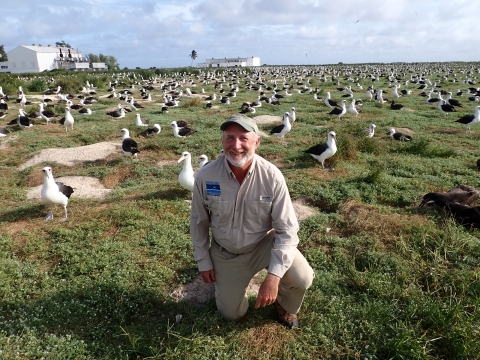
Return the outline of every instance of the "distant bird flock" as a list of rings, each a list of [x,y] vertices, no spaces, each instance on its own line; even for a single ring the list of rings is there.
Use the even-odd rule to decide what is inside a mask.
[[[370,124],[362,141],[397,140],[399,146],[414,142],[413,133],[401,127],[402,115],[414,111],[407,106],[415,100],[434,121],[442,119],[453,128],[464,127],[468,135],[480,120],[480,88],[476,87],[478,70],[465,67],[456,73],[446,65],[439,70],[444,76],[433,76],[433,71],[419,65],[377,65],[349,66],[327,66],[295,67],[271,67],[200,70],[193,73],[177,73],[170,77],[160,75],[147,79],[134,73],[109,74],[110,80],[104,90],[97,89],[88,81],[78,89],[78,94],[65,94],[54,78],[46,79],[49,86],[40,96],[27,93],[21,85],[14,94],[7,94],[0,85],[0,119],[5,119],[0,128],[0,139],[7,139],[18,131],[35,131],[39,124],[49,125],[41,131],[55,128],[59,123],[65,130],[60,136],[76,136],[101,115],[113,122],[128,121],[129,126],[122,122],[117,131],[122,138],[121,147],[125,161],[139,161],[139,155],[149,150],[142,150],[143,142],[158,141],[165,136],[178,138],[181,156],[178,162],[183,162],[178,178],[179,185],[189,191],[193,190],[195,176],[192,163],[192,149],[182,149],[187,138],[203,137],[196,122],[172,118],[185,101],[197,98],[201,105],[196,111],[205,111],[214,114],[215,108],[226,109],[228,114],[243,113],[251,117],[268,114],[281,117],[281,123],[265,126],[262,137],[271,136],[274,143],[289,147],[299,122],[307,113],[325,119],[327,126],[308,125],[316,141],[306,140],[303,161],[308,162],[308,155],[317,160],[323,170],[332,170],[333,166],[327,166],[338,152],[342,153],[342,140],[351,135],[343,131],[342,124],[346,119]],[[67,203],[74,190],[67,185],[54,181],[51,167],[43,167],[44,183],[40,197],[48,204],[64,206],[65,216],[63,220],[68,220]],[[458,201],[459,196],[428,195],[425,202],[433,203],[456,214],[463,214],[471,203],[465,204]],[[209,161],[208,156],[200,151],[193,157],[198,160],[200,171]],[[376,108],[382,108],[390,114],[386,119],[380,119],[375,113]],[[116,102],[115,107],[103,111],[98,107],[106,101]],[[45,219],[52,220],[53,207]],[[297,100],[302,97],[305,105],[297,105]],[[476,226],[480,221],[467,222]],[[461,208],[450,203],[461,203]]]

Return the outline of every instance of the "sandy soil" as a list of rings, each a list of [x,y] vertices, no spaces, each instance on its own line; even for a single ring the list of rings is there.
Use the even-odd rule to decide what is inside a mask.
[[[107,189],[98,179],[90,177],[78,176],[67,176],[55,178],[56,181],[61,182],[74,188],[74,192],[70,197],[91,198],[102,199],[106,197],[108,193],[112,191],[112,189]],[[40,185],[30,189],[27,194],[27,199],[41,199],[41,189],[43,185]]]
[[[262,116],[257,116],[252,119],[258,124],[264,124],[275,123],[279,123],[279,124],[283,122],[283,120],[282,116],[264,115],[260,115]]]
[[[95,144],[71,148],[55,148],[43,150],[25,163],[19,166],[18,170],[23,170],[30,166],[32,166],[44,162],[55,162],[69,166],[72,166],[80,162],[95,161],[106,157],[113,153],[121,151],[121,144],[112,142],[101,142]]]

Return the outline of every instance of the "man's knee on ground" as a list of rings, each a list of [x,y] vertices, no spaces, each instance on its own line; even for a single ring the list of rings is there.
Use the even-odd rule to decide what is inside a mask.
[[[313,269],[310,268],[309,271],[297,272],[289,273],[285,279],[284,285],[293,290],[301,290],[305,291],[312,285],[315,275]]]
[[[248,305],[245,310],[241,310],[241,306],[234,308],[230,306],[226,306],[218,303],[217,301],[217,308],[221,315],[228,320],[232,320],[234,321],[238,320],[244,316],[247,311],[248,307]]]

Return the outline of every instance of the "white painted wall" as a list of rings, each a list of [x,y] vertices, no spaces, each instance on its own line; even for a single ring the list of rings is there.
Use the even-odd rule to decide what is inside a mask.
[[[260,57],[247,57],[247,58],[243,57],[231,58],[216,59],[212,58],[213,59],[208,59],[203,63],[198,63],[197,66],[199,68],[212,68],[235,67],[241,67],[256,66],[260,66]]]
[[[70,49],[70,53],[71,57],[68,57],[68,53],[69,49],[64,47],[61,48],[64,60],[70,59],[75,61],[73,62],[64,62],[60,63],[60,47],[52,46],[31,45],[33,46],[20,45],[7,53],[8,61],[0,63],[0,72],[22,73],[31,72],[42,72],[46,70],[51,70],[59,68],[62,68],[62,63],[66,69],[85,70],[89,68],[89,62],[82,62],[83,58],[82,53],[74,49]],[[102,68],[106,68],[104,63],[101,63],[105,66]]]

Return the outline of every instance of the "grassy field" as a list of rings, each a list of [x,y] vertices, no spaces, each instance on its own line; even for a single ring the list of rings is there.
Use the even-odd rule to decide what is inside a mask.
[[[177,82],[196,91],[205,88],[205,96],[214,93],[215,80],[194,69],[140,71],[116,74],[84,73],[52,73],[27,76],[0,74],[0,85],[10,96],[9,113],[1,122],[2,126],[17,116],[19,105],[15,103],[17,88],[22,85],[29,99],[60,84],[66,93],[78,94],[87,81],[95,85],[99,101],[91,107],[93,114],[85,117],[73,112],[76,127],[72,133],[57,124],[39,124],[24,130],[9,125],[10,134],[0,142],[0,358],[13,359],[480,359],[480,230],[465,229],[437,209],[417,207],[423,195],[432,191],[446,191],[460,184],[479,186],[478,169],[480,126],[469,133],[454,120],[465,114],[473,114],[475,103],[468,101],[466,78],[479,77],[479,63],[441,63],[437,64],[352,65],[260,68],[267,88],[274,78],[281,89],[284,80],[295,89],[276,106],[264,103],[254,115],[281,115],[294,105],[298,116],[283,146],[277,138],[263,137],[258,153],[278,166],[286,177],[292,199],[302,199],[319,212],[300,223],[300,248],[317,274],[299,315],[302,329],[293,332],[276,323],[274,306],[254,311],[252,296],[248,314],[238,323],[222,320],[212,300],[202,307],[175,301],[169,296],[174,289],[193,280],[198,274],[189,234],[189,192],[180,187],[177,180],[182,165],[175,163],[183,151],[190,151],[195,166],[200,153],[214,158],[221,148],[219,126],[230,115],[238,112],[243,101],[257,101],[257,92],[244,87],[249,82],[258,87],[258,77],[247,70],[221,70],[214,75],[227,91],[237,81],[240,90],[229,106],[213,101],[214,108],[207,109],[203,100],[181,96],[180,106],[162,115],[160,82]],[[105,200],[72,198],[68,207],[70,220],[61,224],[62,207],[54,208],[55,220],[44,221],[49,206],[39,201],[25,199],[28,189],[43,183],[41,167],[52,166],[54,177],[77,175],[96,177],[112,191]],[[116,134],[125,126],[140,146],[139,162],[126,161],[121,151],[102,160],[69,166],[46,162],[20,171],[18,167],[43,149],[75,147],[106,141],[120,141]],[[153,102],[144,102],[141,116],[162,126],[162,133],[148,140],[137,136],[144,129],[135,127],[135,113],[129,113],[124,119],[114,120],[104,113],[116,107],[119,100],[99,98],[108,93],[109,81],[126,82],[116,90],[130,89],[140,102],[141,77],[154,79]],[[336,87],[353,86],[355,99],[364,99],[363,112],[356,118],[348,113],[338,121],[322,101],[314,101],[312,91],[299,93],[308,79],[311,90],[317,88],[319,97],[330,91],[334,100],[343,99]],[[404,82],[417,74],[439,86],[436,90],[450,90],[464,105],[445,117],[434,105],[427,104],[416,84]],[[327,172],[303,150],[326,140],[328,131],[336,131],[338,153],[326,162],[335,169]],[[388,105],[365,100],[367,86],[388,91],[384,96],[392,100],[391,89],[394,78],[413,94],[395,100],[407,109],[395,111]],[[180,119],[189,121],[197,133],[185,139],[174,138],[169,122]],[[387,134],[389,127],[410,129],[413,133],[411,142],[392,141]],[[371,123],[377,124],[375,137],[368,139],[365,131]],[[57,103],[54,110],[63,116],[66,106]],[[265,133],[278,124],[259,125]],[[38,110],[36,105],[27,106],[27,111]],[[177,314],[182,314],[181,322],[174,321]],[[161,167],[158,161],[173,161]],[[372,83],[370,73],[379,78]]]

